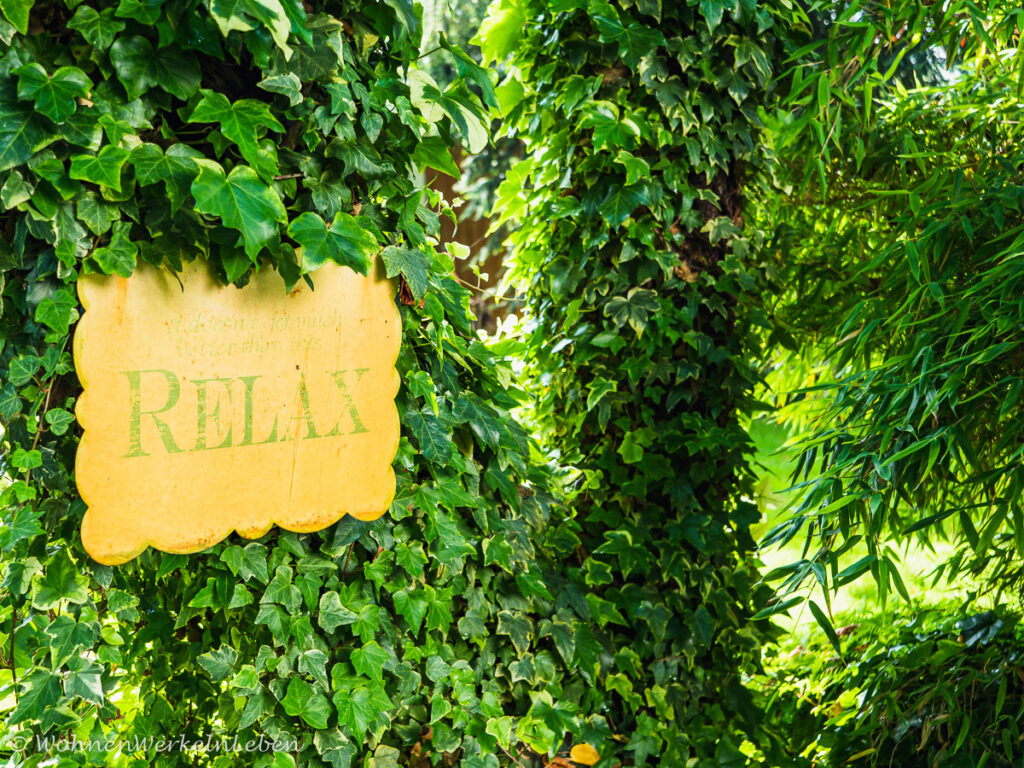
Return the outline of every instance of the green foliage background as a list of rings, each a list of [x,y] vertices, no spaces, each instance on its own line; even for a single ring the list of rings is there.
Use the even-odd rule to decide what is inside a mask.
[[[896,550],[911,543],[951,543],[954,554],[936,566],[947,583],[966,578],[974,597],[993,591],[1019,595],[1024,535],[1021,507],[1021,432],[1017,286],[1022,245],[1020,125],[1006,110],[1017,111],[1024,60],[1019,44],[1024,17],[1018,5],[993,1],[986,4],[848,6],[831,18],[824,3],[816,9],[828,22],[799,53],[805,60],[786,77],[788,91],[768,118],[766,135],[780,160],[780,181],[790,189],[789,196],[766,198],[757,215],[775,228],[768,252],[780,282],[772,313],[791,338],[792,356],[780,356],[780,399],[796,403],[801,439],[792,513],[766,537],[766,545],[806,541],[803,557],[770,575],[786,594],[820,589],[827,604],[831,592],[869,573],[882,595],[907,596]]]
[[[509,238],[512,281],[525,297],[524,353],[528,369],[539,372],[532,391],[538,430],[562,463],[578,470],[570,486],[582,567],[573,574],[619,653],[593,671],[594,692],[628,739],[626,749],[635,764],[743,765],[753,743],[770,753],[779,738],[742,682],[759,668],[761,647],[775,636],[771,625],[753,616],[771,595],[759,580],[749,528],[760,516],[753,500],[752,445],[742,423],[755,407],[756,359],[773,328],[759,301],[766,277],[759,255],[764,231],[745,225],[745,196],[771,188],[772,158],[763,145],[757,110],[769,100],[776,57],[783,49],[775,27],[801,23],[798,15],[773,4],[701,2],[526,2],[499,0],[478,36],[486,60],[511,56],[508,78],[496,89],[509,134],[525,142],[526,158],[508,170],[494,210],[516,227]]]
[[[1004,607],[965,615],[955,602],[915,601],[886,611],[844,614],[840,655],[820,632],[772,659],[761,682],[773,710],[789,724],[790,766],[852,766],[863,768],[886,765],[916,766],[1009,766],[1019,764],[1021,721],[1024,716],[1024,690],[1022,686],[1019,614]]]
[[[560,574],[553,551],[563,547],[542,476],[533,478],[526,435],[507,412],[517,402],[510,368],[472,334],[466,292],[451,279],[452,259],[433,245],[445,205],[415,183],[416,169],[449,167],[452,138],[482,132],[483,106],[467,85],[468,77],[491,99],[488,78],[457,50],[449,51],[460,74],[442,93],[416,78],[419,20],[411,2],[338,2],[307,8],[292,0],[61,2],[3,1],[0,8],[11,23],[0,26],[0,146],[3,297],[0,406],[10,484],[2,493],[2,637],[7,748],[13,764],[102,764],[111,757],[98,752],[55,753],[12,736],[235,738],[295,739],[295,753],[208,755],[150,750],[120,760],[125,765],[388,765],[449,763],[485,767],[508,763],[516,742],[529,754],[559,750],[567,732],[600,748],[610,730],[602,719],[573,716],[589,686],[577,672],[610,652],[580,588]],[[73,283],[83,271],[127,275],[142,260],[176,269],[192,258],[205,259],[224,281],[243,284],[252,269],[277,269],[284,289],[328,259],[364,272],[377,256],[401,284],[404,337],[400,361],[402,438],[396,462],[398,493],[388,516],[371,525],[347,519],[318,534],[302,536],[275,530],[259,541],[230,540],[196,556],[172,556],[152,551],[117,569],[99,566],[84,555],[77,536],[83,508],[71,482],[77,432],[71,410],[78,390],[67,343],[79,313]]]
[[[883,595],[905,592],[893,548],[913,535],[927,546],[947,537],[956,547],[939,576],[972,575],[976,590],[1019,593],[1024,536],[1020,505],[1020,266],[1022,235],[1018,110],[1024,71],[1024,13],[1013,3],[808,3],[494,0],[476,39],[488,70],[442,36],[424,51],[419,8],[407,0],[40,0],[0,0],[0,411],[6,484],[0,492],[0,750],[12,765],[100,765],[116,760],[99,750],[61,753],[30,738],[170,737],[293,740],[294,752],[213,754],[152,749],[116,759],[119,765],[401,766],[536,767],[589,743],[600,766],[884,763],[891,759],[1016,761],[1015,615],[1003,612],[837,633],[829,594],[870,572]],[[403,318],[397,496],[387,516],[372,524],[346,519],[315,535],[274,531],[254,543],[234,538],[189,558],[150,552],[117,569],[97,565],[81,550],[78,531],[84,508],[73,487],[76,382],[68,344],[80,314],[74,283],[83,272],[129,275],[141,261],[176,269],[198,257],[226,284],[244,285],[254,269],[276,270],[286,290],[330,260],[365,274],[378,261],[395,280]],[[496,206],[508,231],[513,283],[528,297],[519,337],[488,346],[473,332],[467,293],[452,276],[454,253],[436,243],[448,205],[419,181],[426,168],[456,174],[451,147],[481,148],[495,119],[525,158],[507,171]],[[750,528],[758,519],[748,424],[771,357],[770,384],[803,386],[795,427],[804,429],[793,514],[767,536],[768,545],[807,542],[797,561],[772,571],[778,596],[759,579]],[[825,598],[806,605],[825,633],[815,661],[760,663],[777,632],[768,618],[805,602],[811,586]],[[536,447],[511,412],[522,405],[539,442]]]

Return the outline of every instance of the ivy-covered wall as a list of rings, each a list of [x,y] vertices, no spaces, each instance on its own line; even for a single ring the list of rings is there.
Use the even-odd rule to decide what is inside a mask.
[[[417,766],[442,764],[489,768],[586,741],[601,747],[601,722],[575,719],[576,703],[589,695],[589,671],[609,652],[580,585],[564,582],[543,543],[551,512],[542,476],[530,468],[528,438],[508,413],[516,398],[509,365],[476,340],[465,291],[451,278],[452,258],[432,242],[447,207],[414,181],[423,167],[450,169],[452,140],[479,141],[484,110],[468,83],[493,100],[488,76],[459,51],[449,51],[460,76],[442,93],[417,73],[420,19],[408,0],[302,3],[292,0],[2,0],[0,31],[0,262],[3,273],[0,366],[4,462],[13,480],[0,494],[0,698],[9,703],[0,750],[17,764],[97,765],[114,758],[98,750],[63,752],[50,739],[138,738],[151,747],[122,760],[125,765]],[[275,529],[257,542],[233,538],[198,555],[174,556],[151,551],[114,569],[91,562],[78,541],[83,508],[73,485],[77,392],[69,341],[79,314],[74,281],[86,271],[128,275],[142,260],[174,269],[197,257],[210,263],[225,282],[244,283],[256,267],[280,272],[282,290],[328,259],[364,272],[378,257],[400,282],[403,328],[397,497],[388,515],[372,524],[345,519],[319,534],[298,535]],[[160,748],[160,738],[235,743],[261,737],[296,744],[290,752],[193,753]]]
[[[759,516],[751,494],[751,444],[742,422],[752,410],[759,345],[771,326],[759,305],[761,232],[743,224],[747,185],[770,183],[770,157],[760,142],[758,113],[771,85],[779,7],[751,2],[638,2],[499,0],[478,37],[487,59],[511,58],[512,74],[497,90],[510,133],[526,142],[527,157],[508,172],[495,208],[511,226],[512,279],[526,296],[525,341],[538,421],[550,448],[579,470],[572,501],[574,517],[560,524],[559,536],[574,539],[577,562],[569,577],[586,594],[602,636],[616,650],[579,669],[591,684],[589,705],[604,712],[622,739],[618,754],[624,765],[743,765],[745,751],[775,749],[743,677],[759,667],[761,646],[774,635],[771,625],[752,616],[769,599],[758,582],[749,527]]]

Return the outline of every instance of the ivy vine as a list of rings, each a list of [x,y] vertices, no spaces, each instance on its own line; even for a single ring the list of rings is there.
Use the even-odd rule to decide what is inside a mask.
[[[3,0],[0,28],[0,269],[3,275],[0,365],[5,485],[0,495],[2,574],[0,597],[0,681],[9,700],[1,750],[19,765],[86,765],[113,759],[97,750],[60,751],[53,740],[135,739],[141,750],[119,758],[127,765],[390,766],[444,764],[494,768],[603,742],[612,732],[601,717],[577,718],[575,703],[590,696],[588,680],[575,671],[590,668],[608,651],[583,590],[561,574],[566,541],[547,533],[554,513],[544,470],[531,458],[527,435],[508,413],[519,400],[509,362],[481,343],[472,329],[467,294],[452,278],[453,256],[435,242],[447,205],[416,180],[423,168],[450,168],[452,141],[478,142],[494,92],[487,73],[445,42],[460,75],[442,91],[418,74],[420,11],[408,0],[300,3],[295,0]],[[399,284],[403,326],[397,496],[387,516],[371,524],[348,519],[311,536],[275,530],[255,542],[236,538],[187,558],[151,551],[115,569],[95,564],[82,551],[78,533],[84,507],[73,486],[76,381],[68,342],[80,313],[74,283],[86,271],[129,276],[141,261],[176,270],[196,258],[206,260],[225,283],[245,284],[254,269],[278,271],[284,291],[328,259],[363,272],[378,258]],[[160,750],[163,737],[248,743],[257,738],[295,746],[286,753]]]
[[[774,328],[758,297],[765,284],[761,230],[744,222],[746,193],[771,186],[772,157],[762,142],[757,109],[769,101],[783,36],[798,13],[773,4],[644,0],[638,2],[497,0],[478,38],[487,60],[509,60],[509,76],[496,88],[509,134],[525,142],[526,158],[508,171],[495,208],[510,227],[511,277],[526,300],[523,353],[530,369],[544,372],[533,385],[535,416],[547,446],[578,472],[569,489],[573,516],[558,523],[558,536],[572,539],[580,561],[569,573],[614,651],[579,669],[592,685],[587,706],[605,713],[623,739],[617,750],[623,765],[742,765],[755,748],[778,755],[782,737],[770,727],[743,680],[759,668],[761,647],[777,633],[756,611],[772,594],[759,581],[749,528],[760,517],[751,492],[751,444],[743,423],[755,408],[756,360]]]

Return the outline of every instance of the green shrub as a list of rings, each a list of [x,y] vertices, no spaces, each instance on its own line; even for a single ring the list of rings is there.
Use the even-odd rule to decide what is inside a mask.
[[[1002,608],[960,617],[957,606],[915,604],[894,613],[853,617],[853,624],[839,630],[843,653],[840,659],[825,636],[816,633],[808,643],[768,661],[768,675],[760,681],[770,694],[768,712],[791,739],[790,752],[808,764],[822,766],[934,768],[1020,765],[1024,757],[1024,634],[1019,615]]]

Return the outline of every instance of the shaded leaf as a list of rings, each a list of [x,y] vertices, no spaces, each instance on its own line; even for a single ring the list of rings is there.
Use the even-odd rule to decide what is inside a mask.
[[[284,223],[287,219],[284,207],[276,192],[261,181],[251,168],[242,165],[236,166],[227,176],[219,164],[211,160],[195,159],[200,170],[198,175],[191,185],[196,210],[202,213],[219,216],[225,225],[242,232],[245,252],[254,263],[260,250],[271,245],[277,241],[279,233],[278,223]]]

